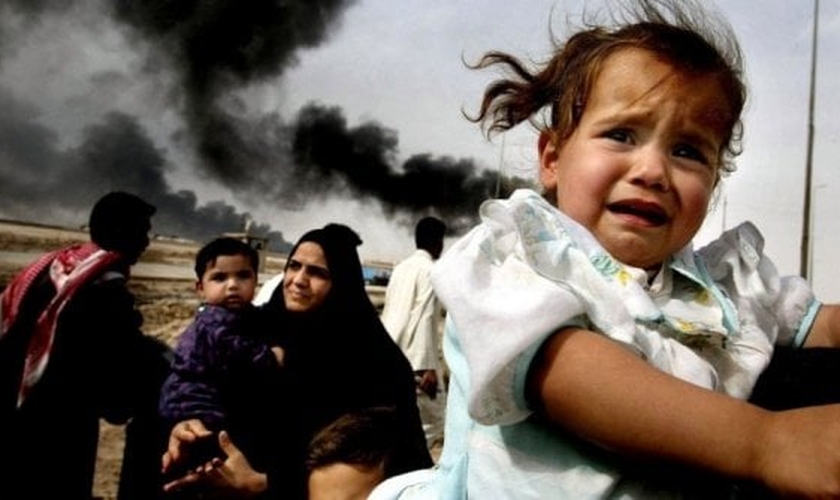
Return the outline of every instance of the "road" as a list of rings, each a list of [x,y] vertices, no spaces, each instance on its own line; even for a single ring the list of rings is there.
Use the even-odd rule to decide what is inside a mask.
[[[186,263],[181,265],[149,262],[139,262],[133,266],[131,271],[132,277],[143,279],[181,280],[194,281],[195,277],[193,267]],[[34,252],[0,251],[0,264],[16,268],[21,268],[35,260],[42,253]],[[385,288],[380,286],[368,285],[366,289],[372,301],[377,308],[381,308],[384,302],[384,296]],[[258,283],[262,284],[273,275],[269,273],[260,273]]]
[[[194,271],[189,265],[178,265],[158,263],[139,262],[132,267],[131,275],[139,278],[156,279],[173,279],[194,280]],[[15,267],[23,267],[36,259],[42,253],[34,252],[0,251],[0,263]]]

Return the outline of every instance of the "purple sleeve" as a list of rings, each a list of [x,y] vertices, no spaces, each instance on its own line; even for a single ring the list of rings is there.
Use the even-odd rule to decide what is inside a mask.
[[[211,429],[218,430],[225,427],[226,413],[220,393],[228,367],[227,359],[230,355],[225,346],[228,334],[233,337],[238,324],[237,315],[223,308],[209,306],[201,309],[193,322],[184,332],[178,341],[170,373],[162,388],[159,411],[162,417],[173,424],[187,419],[198,418]]]
[[[269,345],[258,339],[257,332],[251,330],[258,327],[256,321],[255,308],[243,310],[238,313],[238,321],[235,328],[218,329],[216,340],[224,359],[216,360],[228,367],[247,365],[250,369],[274,371],[279,368],[276,358]]]

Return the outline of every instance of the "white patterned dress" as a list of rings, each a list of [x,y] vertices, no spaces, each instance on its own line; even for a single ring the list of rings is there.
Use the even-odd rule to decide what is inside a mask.
[[[395,479],[384,482],[371,498],[488,499],[686,498],[693,495],[678,482],[642,471],[618,457],[540,423],[525,400],[525,378],[536,351],[551,334],[565,326],[582,326],[617,341],[657,368],[697,385],[746,400],[777,344],[802,345],[820,305],[802,278],[780,276],[763,251],[763,238],[749,222],[724,233],[718,240],[695,252],[690,245],[672,257],[652,279],[642,270],[613,260],[587,230],[557,210],[532,190],[519,190],[506,200],[493,200],[481,205],[482,223],[454,245],[436,264],[433,273],[435,290],[449,312],[443,349],[451,372],[444,451],[436,470],[414,482]]]

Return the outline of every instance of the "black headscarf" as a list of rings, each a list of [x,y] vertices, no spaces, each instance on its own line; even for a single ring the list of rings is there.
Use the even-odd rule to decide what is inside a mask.
[[[363,242],[355,231],[345,225],[330,224],[307,232],[297,242],[290,255],[294,254],[303,242],[317,243],[323,251],[332,283],[329,293],[321,306],[312,311],[292,312],[286,310],[280,285],[266,308],[271,312],[269,329],[281,337],[286,349],[286,362],[284,370],[288,376],[293,395],[287,402],[297,408],[299,437],[304,448],[317,431],[348,412],[376,406],[394,407],[399,417],[403,442],[398,451],[401,456],[397,458],[407,470],[432,466],[416,405],[415,382],[410,364],[383,326],[365,288],[362,267],[356,248]]]
[[[356,249],[362,242],[358,234],[346,225],[331,223],[323,227],[306,232],[296,243],[289,255],[294,256],[300,246],[307,242],[318,244],[324,254],[331,281],[331,288],[323,303],[314,310],[302,312],[293,312],[286,309],[283,294],[284,283],[276,288],[267,306],[286,328],[281,334],[287,343],[294,345],[302,343],[326,346],[325,341],[336,348],[338,343],[348,350],[347,354],[359,350],[361,345],[373,339],[390,340],[366,291],[361,262]],[[339,349],[322,350],[318,355],[328,356]]]
[[[350,312],[357,314],[376,314],[375,310],[368,297],[365,288],[362,266],[356,248],[363,243],[358,234],[346,225],[331,223],[319,229],[310,230],[299,239],[290,255],[294,253],[303,242],[313,242],[320,246],[324,254],[330,274],[332,285],[330,292],[319,314],[329,313]]]

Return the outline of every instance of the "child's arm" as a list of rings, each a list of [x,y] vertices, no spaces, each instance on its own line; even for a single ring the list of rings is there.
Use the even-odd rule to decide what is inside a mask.
[[[721,473],[730,477],[756,480],[780,492],[819,496],[827,492],[840,493],[840,406],[835,405],[775,413],[766,411],[742,401],[687,383],[654,368],[611,340],[589,331],[569,328],[549,338],[534,362],[528,383],[533,398],[541,403],[549,419],[608,449],[644,459],[657,459],[688,464]]]
[[[834,305],[822,305],[817,314],[810,332],[804,344],[805,347],[840,347],[840,305],[832,304]]]
[[[214,373],[217,363],[213,363],[214,357],[207,355],[208,351],[204,346],[204,339],[199,338],[196,344],[179,344],[169,374],[161,390],[159,413],[168,422],[172,424],[191,419],[200,419],[205,425],[217,429],[224,428],[227,412],[222,403],[215,377],[210,373]]]
[[[209,327],[215,323],[206,321],[214,311],[204,310],[197,315],[196,319],[182,334],[176,347],[169,374],[161,389],[159,408],[159,413],[165,423],[170,426],[168,447],[162,458],[162,471],[168,478],[179,477],[210,459],[219,456],[215,432],[225,427],[227,411],[223,404],[218,384],[220,370],[223,364],[219,356],[220,347],[218,341],[225,329]]]
[[[226,427],[227,410],[221,394],[223,382],[229,379],[232,361],[239,352],[245,350],[238,345],[240,334],[240,316],[219,306],[206,306],[197,314],[195,319],[179,338],[169,375],[162,389],[159,408],[161,415],[171,424],[195,418],[200,419],[207,427],[217,431]],[[275,357],[268,352],[265,356]]]

